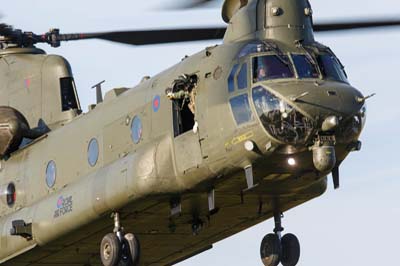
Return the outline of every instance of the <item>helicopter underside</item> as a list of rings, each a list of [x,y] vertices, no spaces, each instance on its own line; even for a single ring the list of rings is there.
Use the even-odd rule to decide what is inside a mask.
[[[215,199],[217,210],[212,214],[208,213],[207,198],[207,193],[186,193],[181,200],[181,207],[182,211],[179,215],[171,216],[170,195],[153,197],[124,207],[120,212],[122,225],[125,231],[135,233],[139,239],[141,247],[141,265],[172,265],[209,249],[215,243],[272,217],[277,202],[279,202],[279,208],[282,212],[288,210],[322,194],[326,189],[327,182],[325,177],[308,181],[306,187],[303,181],[298,182],[296,187],[276,195],[276,186],[282,186],[286,181],[293,184],[293,180],[284,175],[273,176],[273,180],[261,181],[257,187],[242,193],[232,193],[232,191],[240,191],[243,186],[243,176],[239,173],[219,184],[215,190]],[[101,265],[99,253],[99,245],[103,236],[112,231],[112,219],[107,215],[103,215],[100,219],[69,234],[43,247],[38,247],[7,262],[3,265],[22,266],[57,265],[62,266],[72,265],[93,266]],[[198,230],[194,235],[193,226],[196,222]],[[275,189],[275,194],[269,193]],[[297,180],[306,180],[301,177]]]

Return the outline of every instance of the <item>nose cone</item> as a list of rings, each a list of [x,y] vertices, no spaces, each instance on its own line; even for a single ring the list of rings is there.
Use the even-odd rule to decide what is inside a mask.
[[[359,111],[363,104],[357,102],[357,97],[362,97],[361,93],[353,87],[345,83],[329,81],[297,81],[295,82],[281,83],[270,86],[271,90],[287,100],[291,105],[312,117],[324,119],[326,129],[337,126],[336,119],[340,117],[345,118],[353,115]]]

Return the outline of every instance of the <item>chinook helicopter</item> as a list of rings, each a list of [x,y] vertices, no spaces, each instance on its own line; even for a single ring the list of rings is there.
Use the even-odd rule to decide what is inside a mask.
[[[274,233],[266,235],[261,243],[260,254],[264,265],[296,265],[300,255],[299,240],[292,234],[282,235],[281,213],[322,194],[326,188],[328,175],[332,173],[335,187],[339,187],[339,165],[349,153],[360,148],[359,136],[365,122],[365,97],[348,83],[343,67],[331,49],[314,41],[313,30],[335,30],[399,24],[399,22],[375,22],[346,24],[312,25],[312,8],[307,1],[279,0],[225,1],[222,14],[228,24],[227,30],[214,28],[149,32],[116,32],[93,34],[60,34],[57,29],[41,36],[16,30],[2,24],[1,35],[0,142],[1,155],[0,184],[3,193],[0,205],[0,262],[4,265],[171,265],[208,249],[216,242],[272,217],[275,221]],[[222,38],[224,44],[206,49],[152,78],[146,78],[135,88],[114,88],[102,98],[99,90],[98,104],[85,114],[81,110],[69,64],[60,56],[48,55],[33,46],[43,41],[57,47],[64,40],[98,38],[135,44],[146,44]]]

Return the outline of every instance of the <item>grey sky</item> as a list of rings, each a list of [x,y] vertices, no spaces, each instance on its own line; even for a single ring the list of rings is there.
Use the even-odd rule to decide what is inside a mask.
[[[351,83],[365,94],[376,92],[377,96],[368,101],[367,125],[362,136],[363,148],[361,152],[351,154],[341,169],[342,182],[340,191],[333,191],[331,181],[329,189],[325,195],[286,213],[284,221],[285,232],[294,232],[299,238],[303,247],[299,266],[315,266],[360,265],[364,266],[395,265],[397,260],[400,216],[400,165],[398,158],[400,127],[399,123],[400,113],[400,53],[398,49],[400,41],[400,27],[386,30],[366,30],[344,33],[317,34],[317,40],[331,47],[345,64]],[[167,1],[146,0],[82,1],[75,0],[63,1],[36,0],[26,1],[15,0],[2,3],[0,11],[4,16],[3,21],[24,29],[39,33],[58,26],[62,32],[96,31],[120,29],[133,29],[198,25],[223,25],[218,8],[205,9],[182,12],[173,11],[165,12],[154,8]],[[63,44],[59,50],[45,47],[48,53],[60,53],[71,62],[83,108],[95,101],[95,92],[89,89],[94,83],[106,79],[105,88],[134,85],[145,75],[152,75],[176,63],[186,54],[191,54],[215,42],[201,42],[140,47],[134,47],[93,40]],[[259,258],[259,245],[263,236],[274,228],[272,221],[268,221],[214,245],[214,249],[180,264],[185,266],[206,265],[261,265]],[[400,4],[398,0],[314,1],[312,3],[316,20],[375,16],[382,17],[400,17]]]

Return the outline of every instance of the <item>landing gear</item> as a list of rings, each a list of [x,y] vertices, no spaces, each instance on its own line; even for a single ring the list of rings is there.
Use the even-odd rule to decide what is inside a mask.
[[[282,216],[281,213],[275,213],[274,216],[275,224],[274,233],[268,234],[263,238],[260,248],[260,254],[262,261],[265,266],[277,266],[280,261],[283,266],[296,266],[299,260],[300,256],[300,245],[298,240],[296,236],[292,234],[287,234],[281,237],[281,233],[284,229],[281,225],[281,220]]]
[[[132,234],[128,233],[124,235],[124,231],[122,227],[121,228],[119,213],[113,213],[114,221],[114,232],[108,234],[104,236],[101,242],[100,249],[100,254],[101,260],[104,266],[135,266],[139,265],[140,251],[140,247],[138,239]]]
[[[281,240],[281,246],[282,250],[281,257],[281,264],[284,266],[294,266],[298,263],[300,256],[300,245],[299,241],[295,235],[290,233],[284,235]]]
[[[121,254],[121,246],[120,241],[117,236],[113,233],[110,233],[106,235],[102,238],[100,250],[101,248],[101,259],[104,266],[114,266],[118,264]]]

